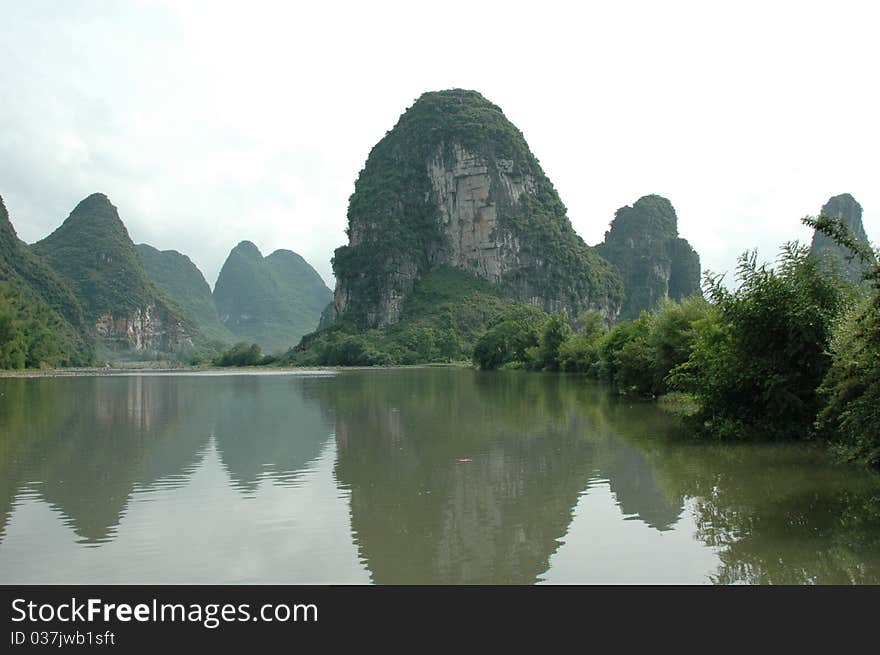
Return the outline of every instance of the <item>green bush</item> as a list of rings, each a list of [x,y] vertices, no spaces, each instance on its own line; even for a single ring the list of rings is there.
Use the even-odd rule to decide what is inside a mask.
[[[598,360],[593,371],[595,376],[615,386],[621,391],[648,394],[653,393],[653,367],[651,353],[648,341],[653,318],[649,313],[644,312],[634,321],[625,321],[618,324],[597,344]]]
[[[598,360],[598,346],[601,340],[607,333],[603,316],[597,311],[586,311],[579,316],[576,323],[576,332],[573,336],[560,346],[559,353],[560,368],[565,371],[587,373],[594,367]]]
[[[778,270],[756,264],[756,252],[747,253],[740,258],[738,270],[739,288],[729,292],[718,276],[707,276],[706,285],[714,310],[710,321],[698,322],[690,359],[675,373],[676,385],[696,396],[700,408],[697,417],[703,430],[722,439],[780,439],[803,438],[811,434],[820,405],[817,389],[830,364],[828,349],[832,326],[841,302],[841,290],[834,280],[820,273],[807,248],[789,243],[783,249]]]
[[[567,312],[563,310],[551,314],[544,324],[538,346],[538,355],[536,367],[544,370],[557,371],[561,369],[561,349],[566,342],[571,339],[574,333],[570,325]]]
[[[880,465],[880,310],[876,298],[866,298],[847,313],[836,330],[831,343],[832,363],[819,390],[825,402],[816,424],[824,435],[835,444],[843,458],[864,462],[875,466]]]
[[[255,366],[265,364],[265,362],[258,344],[249,344],[246,342],[239,342],[224,352],[214,360],[214,364],[221,367],[242,366]]]
[[[53,367],[84,364],[89,362],[79,359],[79,344],[68,323],[55,311],[45,304],[6,283],[0,283],[0,369],[15,369]]]
[[[831,364],[819,390],[823,405],[817,421],[817,426],[823,436],[832,442],[844,458],[880,467],[880,264],[880,256],[851,235],[841,220],[821,216],[817,219],[805,218],[804,222],[830,237],[836,242],[846,247],[867,266],[864,278],[871,286],[858,302],[853,303],[837,325],[830,343]]]
[[[474,347],[473,362],[483,370],[493,370],[512,362],[523,363],[530,360],[529,350],[538,347],[544,325],[548,319],[547,315],[539,308],[529,305],[514,305],[503,312],[494,320],[489,323],[487,331],[478,339]]]
[[[665,301],[655,313],[648,340],[652,352],[653,380],[653,393],[660,394],[667,392],[669,374],[689,359],[695,338],[697,326],[701,321],[706,320],[711,308],[709,303],[701,296],[693,296],[679,302]]]

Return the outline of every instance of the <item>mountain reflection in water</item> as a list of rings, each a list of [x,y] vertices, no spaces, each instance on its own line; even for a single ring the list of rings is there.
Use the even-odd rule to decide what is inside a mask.
[[[706,445],[689,440],[676,421],[649,403],[624,400],[581,378],[554,374],[485,373],[463,369],[415,368],[344,372],[337,375],[149,375],[0,379],[0,578],[5,582],[242,582],[515,583],[597,581],[836,583],[880,582],[880,483],[874,473],[830,464],[820,452],[798,445]]]

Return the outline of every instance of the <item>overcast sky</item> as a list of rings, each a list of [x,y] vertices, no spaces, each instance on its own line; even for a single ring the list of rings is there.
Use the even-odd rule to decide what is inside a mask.
[[[678,212],[680,232],[700,253],[704,270],[729,271],[741,251],[758,246],[761,258],[773,259],[784,240],[811,238],[798,219],[817,212],[829,196],[850,191],[862,205],[868,237],[880,243],[880,116],[878,12],[870,2],[681,2],[399,2],[157,2],[0,0],[0,190],[20,237],[32,243],[53,231],[85,195],[101,190],[118,208],[134,241],[188,253],[212,285],[229,250],[242,239],[254,241],[265,254],[282,247],[301,253],[332,287],[331,255],[345,240],[347,202],[370,149],[422,92],[455,87],[475,89],[499,106],[522,132],[567,206],[574,227],[590,245],[600,242],[616,209],[653,192],[669,197]]]

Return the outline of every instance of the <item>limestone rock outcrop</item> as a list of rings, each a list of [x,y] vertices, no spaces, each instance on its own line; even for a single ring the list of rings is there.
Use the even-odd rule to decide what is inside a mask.
[[[32,247],[72,289],[82,307],[85,318],[90,327],[101,339],[103,344],[115,350],[152,351],[168,353],[191,347],[202,335],[183,318],[180,310],[155,287],[146,275],[141,261],[116,208],[103,193],[95,193],[82,200],[58,229]]]
[[[530,151],[520,131],[508,121],[500,109],[475,92],[457,89],[423,94],[371,152],[355,186],[348,209],[348,244],[336,250],[333,263],[337,281],[334,306],[340,319],[373,328],[398,323],[406,299],[418,279],[438,267],[455,267],[492,283],[510,298],[540,306],[548,311],[566,309],[572,317],[587,309],[599,310],[611,322],[618,316],[623,287],[618,273],[574,232],[559,196]]]
[[[660,302],[666,298],[678,300],[700,292],[700,257],[686,240],[678,236],[677,217],[670,200],[657,195],[649,195],[641,198],[631,206],[622,207],[617,212],[603,243],[598,246],[599,253],[617,267],[624,281],[625,295],[621,318],[629,319],[637,317],[641,311],[656,309]]]
[[[822,232],[814,231],[811,244],[811,254],[819,259],[828,270],[835,270],[845,279],[852,282],[859,282],[869,265],[853,257],[848,249],[834,241]],[[862,208],[852,195],[847,193],[831,197],[822,208],[820,214],[835,218],[842,218],[845,226],[856,240],[866,244],[870,243],[862,221]]]

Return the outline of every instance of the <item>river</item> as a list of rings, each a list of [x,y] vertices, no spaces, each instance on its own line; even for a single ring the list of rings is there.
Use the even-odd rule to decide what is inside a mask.
[[[492,583],[880,583],[880,476],[856,467],[834,464],[821,450],[798,444],[709,444],[693,441],[679,422],[650,403],[622,398],[583,378],[556,374],[490,373],[458,368],[409,368],[323,372],[130,374],[0,379],[0,583]]]

